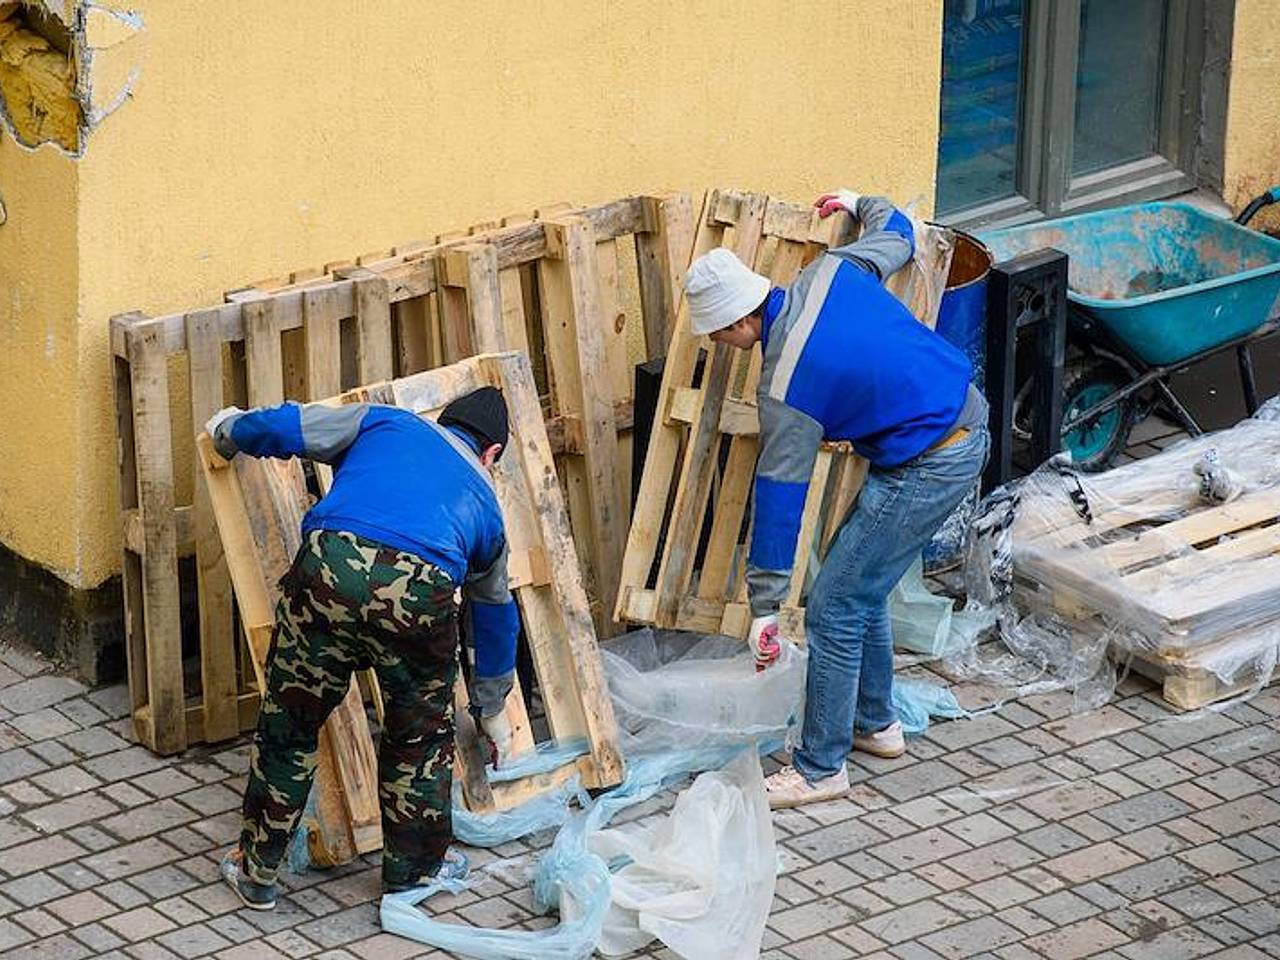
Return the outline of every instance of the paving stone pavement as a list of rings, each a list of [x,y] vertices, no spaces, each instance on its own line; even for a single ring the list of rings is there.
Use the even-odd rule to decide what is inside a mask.
[[[1099,957],[1105,960],[1280,959],[1280,689],[1273,686],[1246,704],[1189,718],[1172,713],[1145,682],[1131,677],[1103,710],[1073,715],[1067,694],[1033,696],[979,718],[937,724],[898,761],[853,756],[848,798],[775,815],[781,870],[764,946],[767,960],[935,960]],[[248,756],[244,741],[159,760],[130,742],[127,693],[121,686],[91,691],[17,649],[0,647],[0,956],[12,960],[74,960],[94,956],[141,959],[215,957],[221,960],[445,957],[379,931],[376,907],[380,883],[376,856],[332,871],[285,877],[286,892],[274,914],[244,912],[216,877],[217,857],[234,841]],[[472,856],[485,878],[476,890],[437,901],[442,920],[536,930],[555,921],[531,914],[529,890],[493,863],[527,864],[551,839],[547,833]],[[626,819],[659,818],[672,801],[669,793],[627,812]],[[660,946],[637,956],[673,958]]]

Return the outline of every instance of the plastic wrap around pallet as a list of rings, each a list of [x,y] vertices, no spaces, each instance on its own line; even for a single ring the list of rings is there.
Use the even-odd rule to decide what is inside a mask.
[[[1078,474],[1050,462],[1024,481],[1013,529],[1013,560],[1018,589],[1032,608],[1086,621],[1100,613],[1133,632],[1138,649],[1164,655],[1197,649],[1280,616],[1280,454],[1280,424],[1249,419],[1231,429],[1187,441],[1151,458],[1096,475]]]
[[[1280,635],[1280,423],[1251,418],[1230,429],[1189,440],[1152,457],[1098,475],[1080,474],[1058,457],[1013,486],[989,497],[977,522],[967,573],[970,595],[1002,609],[1002,634],[1008,647],[1024,661],[1075,686],[1098,682],[1108,646],[1121,662],[1165,682],[1166,699],[1191,708],[1261,684],[1271,676]]]

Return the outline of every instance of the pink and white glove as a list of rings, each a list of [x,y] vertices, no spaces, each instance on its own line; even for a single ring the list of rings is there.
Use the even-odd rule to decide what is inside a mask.
[[[480,726],[487,739],[490,750],[490,762],[495,769],[501,768],[510,760],[513,744],[513,733],[509,718],[505,710],[491,717],[480,719]]]
[[[756,672],[762,672],[777,661],[781,653],[781,640],[779,636],[778,619],[776,613],[754,618],[749,629],[748,637],[754,655]]]
[[[852,216],[857,217],[857,203],[861,195],[856,192],[845,189],[841,189],[833,193],[822,194],[813,204],[818,209],[820,218],[825,218],[839,210],[844,210]]]

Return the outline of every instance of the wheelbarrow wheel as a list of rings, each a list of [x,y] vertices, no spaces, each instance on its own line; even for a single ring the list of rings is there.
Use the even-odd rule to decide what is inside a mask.
[[[1130,432],[1136,420],[1136,409],[1130,397],[1062,435],[1062,448],[1071,454],[1074,464],[1084,471],[1093,472],[1108,469],[1127,445]],[[1131,376],[1119,363],[1104,357],[1088,356],[1069,361],[1063,372],[1063,423],[1067,422],[1124,387],[1131,381]]]

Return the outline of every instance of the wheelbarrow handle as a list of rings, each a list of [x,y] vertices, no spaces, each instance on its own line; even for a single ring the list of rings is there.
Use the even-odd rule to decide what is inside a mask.
[[[1247,225],[1256,213],[1265,207],[1275,203],[1280,203],[1280,184],[1252,199],[1241,213],[1235,218],[1235,222],[1241,225]]]

